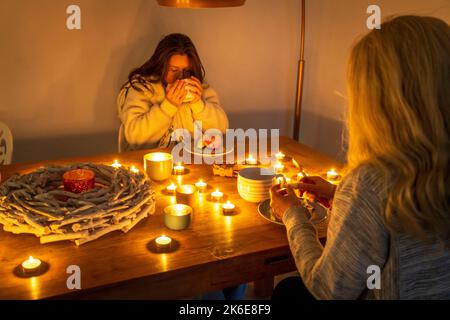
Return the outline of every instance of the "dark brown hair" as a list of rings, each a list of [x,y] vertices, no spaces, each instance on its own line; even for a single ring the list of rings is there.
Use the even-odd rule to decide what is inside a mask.
[[[140,90],[133,85],[137,82],[145,85],[146,78],[152,77],[146,80],[155,83],[164,80],[164,76],[167,71],[169,59],[176,54],[188,56],[190,63],[190,70],[189,75],[196,76],[202,83],[205,75],[205,71],[197,51],[193,43],[189,37],[183,34],[175,33],[166,36],[159,42],[151,58],[140,67],[130,72],[128,79],[133,88],[138,90]]]

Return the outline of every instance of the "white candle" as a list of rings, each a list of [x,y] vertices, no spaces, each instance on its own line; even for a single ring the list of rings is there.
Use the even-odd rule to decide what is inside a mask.
[[[203,182],[203,180],[198,181],[195,185],[198,189],[200,190],[198,191],[203,193],[205,190],[207,186],[207,183]]]
[[[338,176],[338,173],[334,170],[336,169],[331,169],[331,170],[327,172],[327,179],[332,180],[336,180]]]
[[[219,202],[221,201],[223,197],[223,193],[218,190],[220,189],[216,189],[216,191],[211,193],[211,196],[213,200]]]
[[[246,160],[246,164],[251,165],[256,165],[257,163],[257,159],[256,159],[250,154],[248,158]]]
[[[155,239],[155,242],[157,246],[157,248],[161,249],[165,249],[170,247],[172,242],[172,240],[170,237],[163,235]]]
[[[175,194],[177,187],[174,183],[171,183],[171,185],[167,186],[166,189],[169,194]]]
[[[111,166],[115,168],[116,169],[118,169],[123,166],[117,161],[119,160],[115,160],[113,164]]]
[[[135,173],[139,173],[139,170],[134,166],[132,166],[131,169],[132,172]]]
[[[283,152],[278,152],[275,156],[278,162],[279,161],[283,161],[285,157],[285,154],[281,153]]]
[[[274,167],[275,173],[279,173],[283,172],[284,168],[284,165],[279,162],[277,163],[276,163]]]
[[[235,205],[233,204],[229,201],[226,201],[228,202],[222,205],[222,209],[224,214],[230,214],[234,212],[235,210]]]
[[[38,271],[41,265],[41,261],[38,259],[34,258],[31,256],[29,256],[29,259],[24,261],[22,264],[23,271],[27,273],[30,273]]]
[[[179,175],[183,174],[185,169],[183,165],[180,162],[178,165],[174,166],[174,174]]]

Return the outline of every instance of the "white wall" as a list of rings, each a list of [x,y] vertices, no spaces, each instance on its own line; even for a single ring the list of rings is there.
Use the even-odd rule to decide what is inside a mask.
[[[247,0],[245,7],[207,10],[174,9],[159,7],[154,0],[1,0],[0,25],[0,119],[11,127],[15,140],[15,162],[116,151],[116,134],[119,124],[116,113],[115,100],[119,89],[131,69],[141,64],[148,58],[163,35],[173,32],[187,33],[195,42],[207,71],[207,79],[219,93],[222,103],[230,118],[232,127],[280,128],[283,134],[291,134],[299,40],[298,33],[300,22],[300,0]],[[380,4],[384,15],[403,13],[433,14],[450,21],[450,0],[391,0],[377,1],[355,0],[307,0],[307,32],[305,92],[301,137],[302,141],[328,154],[342,158],[340,151],[340,136],[346,101],[338,94],[345,95],[345,70],[348,51],[356,36],[365,32],[366,9],[369,4]],[[66,6],[77,3],[82,9],[82,31],[70,31],[65,28]]]

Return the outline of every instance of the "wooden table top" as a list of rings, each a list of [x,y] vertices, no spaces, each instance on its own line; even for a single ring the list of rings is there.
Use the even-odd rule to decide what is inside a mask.
[[[183,184],[196,183],[201,177],[209,186],[208,193],[218,188],[225,193],[226,199],[236,204],[239,214],[229,217],[222,215],[218,205],[205,199],[201,200],[195,210],[191,227],[182,231],[171,231],[164,226],[162,210],[171,203],[175,203],[175,197],[167,196],[162,191],[171,181],[154,185],[157,195],[157,206],[155,214],[142,221],[126,234],[119,231],[108,234],[99,239],[79,247],[68,241],[41,245],[37,237],[25,234],[17,235],[0,230],[0,299],[38,299],[60,297],[73,293],[67,287],[66,282],[70,274],[66,274],[66,268],[71,265],[78,265],[81,270],[81,294],[86,291],[134,282],[148,283],[148,290],[163,290],[165,294],[151,293],[149,297],[180,298],[189,291],[190,285],[199,289],[220,287],[227,284],[228,271],[239,274],[239,281],[252,281],[252,270],[248,270],[242,263],[248,263],[257,258],[256,254],[287,253],[289,249],[284,227],[268,222],[258,214],[257,205],[243,201],[237,192],[236,179],[214,176],[211,165],[186,165],[190,173],[172,180],[182,179]],[[142,158],[150,150],[143,150],[134,152],[33,163],[20,163],[1,167],[2,181],[15,172],[28,173],[45,164],[65,164],[77,162],[90,162],[110,164],[117,158],[122,164],[143,170]],[[289,138],[280,137],[280,148],[284,153],[302,163],[307,172],[313,174],[324,173],[332,167],[339,169],[343,166],[336,161],[316,151]],[[31,255],[47,262],[50,266],[48,272],[41,276],[27,279],[16,277],[13,273],[14,268]],[[179,250],[169,254],[153,254],[146,248],[149,241],[163,234],[172,237],[180,243]],[[207,274],[211,283],[203,287],[199,283],[201,279],[192,277]],[[290,163],[286,163],[288,171],[285,175],[294,175],[299,171]],[[178,276],[179,281],[171,282],[167,279]]]

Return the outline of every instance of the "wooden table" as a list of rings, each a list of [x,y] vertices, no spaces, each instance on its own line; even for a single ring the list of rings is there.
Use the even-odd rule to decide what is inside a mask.
[[[195,211],[191,228],[183,231],[172,231],[164,227],[162,210],[175,199],[160,192],[169,184],[155,184],[157,195],[157,212],[140,223],[128,233],[113,232],[97,240],[78,247],[70,241],[41,245],[35,236],[26,234],[16,235],[0,230],[0,299],[35,299],[58,298],[97,299],[115,298],[128,299],[171,299],[184,298],[230,286],[254,281],[258,284],[268,284],[270,291],[274,275],[290,272],[296,269],[289,248],[284,227],[268,222],[258,214],[257,205],[243,201],[238,194],[235,178],[214,177],[211,166],[201,165],[186,165],[190,172],[181,178],[183,183],[194,183],[201,178],[213,188],[220,188],[231,201],[237,205],[240,214],[229,217],[223,216],[215,204],[206,200],[201,201]],[[32,163],[23,163],[1,167],[2,181],[15,172],[26,173],[46,164],[66,164],[76,162],[93,162],[110,164],[116,159],[126,165],[133,165],[142,170],[142,156],[150,150],[127,153]],[[309,173],[324,173],[332,167],[342,168],[338,162],[288,138],[281,137],[280,141],[281,151],[301,162]],[[39,277],[25,279],[16,277],[12,270],[30,255],[50,263],[50,271]],[[162,233],[181,242],[178,251],[168,254],[154,254],[147,250],[147,243]],[[81,290],[68,290],[66,283],[68,276],[66,270],[69,265],[78,265],[81,270]],[[293,175],[299,171],[287,162],[289,174]]]

